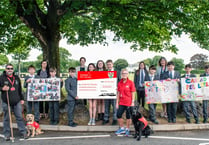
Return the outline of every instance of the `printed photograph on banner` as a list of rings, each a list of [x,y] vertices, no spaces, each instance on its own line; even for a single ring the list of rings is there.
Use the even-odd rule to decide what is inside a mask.
[[[31,83],[28,84],[27,99],[27,101],[59,101],[60,99],[60,79],[58,78],[49,78],[45,79],[41,78],[42,79],[32,79]]]
[[[145,99],[147,104],[151,104],[156,103],[154,104],[163,103],[167,103],[178,102],[179,90],[178,84],[176,80],[174,79],[170,81],[164,80],[146,81],[145,84]]]
[[[77,94],[80,100],[81,99],[116,99],[117,80],[117,71],[79,71],[78,74],[78,81]]]
[[[205,100],[209,100],[209,77],[195,77],[191,78],[182,78],[181,81],[181,98],[180,96],[181,101],[196,101]]]

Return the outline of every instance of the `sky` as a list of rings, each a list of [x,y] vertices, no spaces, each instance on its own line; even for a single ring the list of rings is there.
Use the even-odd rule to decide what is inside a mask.
[[[97,44],[86,46],[83,47],[78,45],[69,45],[65,39],[60,40],[60,47],[63,47],[67,49],[72,55],[72,59],[80,60],[78,59],[83,56],[87,58],[87,64],[92,62],[94,63],[98,60],[102,60],[106,61],[107,59],[111,59],[114,61],[118,59],[118,58],[122,58],[127,60],[129,64],[133,64],[143,60],[147,58],[152,58],[156,55],[160,55],[165,57],[168,61],[172,59],[173,57],[180,58],[184,59],[184,63],[186,64],[190,62],[190,58],[195,54],[200,53],[205,54],[209,56],[209,51],[204,49],[199,48],[198,45],[192,42],[188,35],[183,34],[181,38],[173,38],[172,40],[172,44],[175,44],[179,50],[176,54],[166,51],[161,53],[151,52],[147,50],[141,51],[134,51],[130,49],[131,44],[124,44],[123,41],[115,42],[111,41],[113,37],[113,34],[109,33],[106,34],[107,38],[108,46],[102,46],[104,45]],[[36,58],[41,52],[37,50],[31,50],[29,60],[36,60]]]

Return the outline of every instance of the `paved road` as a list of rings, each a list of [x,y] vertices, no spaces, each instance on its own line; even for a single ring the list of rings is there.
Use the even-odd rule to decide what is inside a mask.
[[[6,145],[10,144],[15,145],[64,145],[133,145],[137,144],[144,145],[205,145],[201,143],[208,143],[208,145],[209,145],[209,130],[207,131],[195,131],[173,132],[156,132],[149,138],[144,138],[139,142],[138,142],[134,139],[131,137],[118,137],[114,135],[114,133],[83,133],[61,132],[56,132],[46,131],[45,134],[37,136],[37,137],[31,139],[36,139],[38,138],[43,139],[45,138],[47,140],[26,140],[20,141],[20,139],[19,134],[17,130],[15,130],[15,143],[8,142],[4,141],[4,139],[0,137],[0,144],[2,145]],[[99,138],[100,137],[90,138],[82,138],[82,137],[83,136],[94,136],[96,135],[106,135],[106,136],[110,135],[109,137]],[[80,139],[68,139],[68,137],[81,137]],[[66,139],[57,139],[54,137],[66,137]],[[2,134],[2,128],[0,128],[0,134]],[[175,137],[177,138],[172,138]]]

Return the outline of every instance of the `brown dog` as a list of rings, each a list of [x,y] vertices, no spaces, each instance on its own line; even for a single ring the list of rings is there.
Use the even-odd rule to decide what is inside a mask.
[[[34,135],[37,135],[45,133],[43,132],[42,132],[40,127],[38,123],[34,121],[34,115],[32,114],[27,114],[26,117],[27,125],[26,123],[27,127],[28,135],[29,137],[31,133],[31,137],[34,137]]]

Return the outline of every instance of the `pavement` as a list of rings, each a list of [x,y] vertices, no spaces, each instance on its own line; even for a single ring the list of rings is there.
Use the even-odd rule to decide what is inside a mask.
[[[42,130],[55,131],[64,131],[81,132],[113,132],[117,130],[118,128],[117,124],[116,126],[108,125],[110,126],[105,125],[97,126],[82,126],[72,127],[64,125],[44,125],[40,124],[40,126]],[[170,131],[183,131],[200,130],[209,130],[209,123],[205,124],[166,124],[150,125],[153,131],[161,132]],[[17,128],[17,124],[15,123],[13,123],[13,128]],[[3,127],[3,123],[1,121],[0,123],[0,127]],[[131,130],[134,130],[133,126],[131,126]]]

